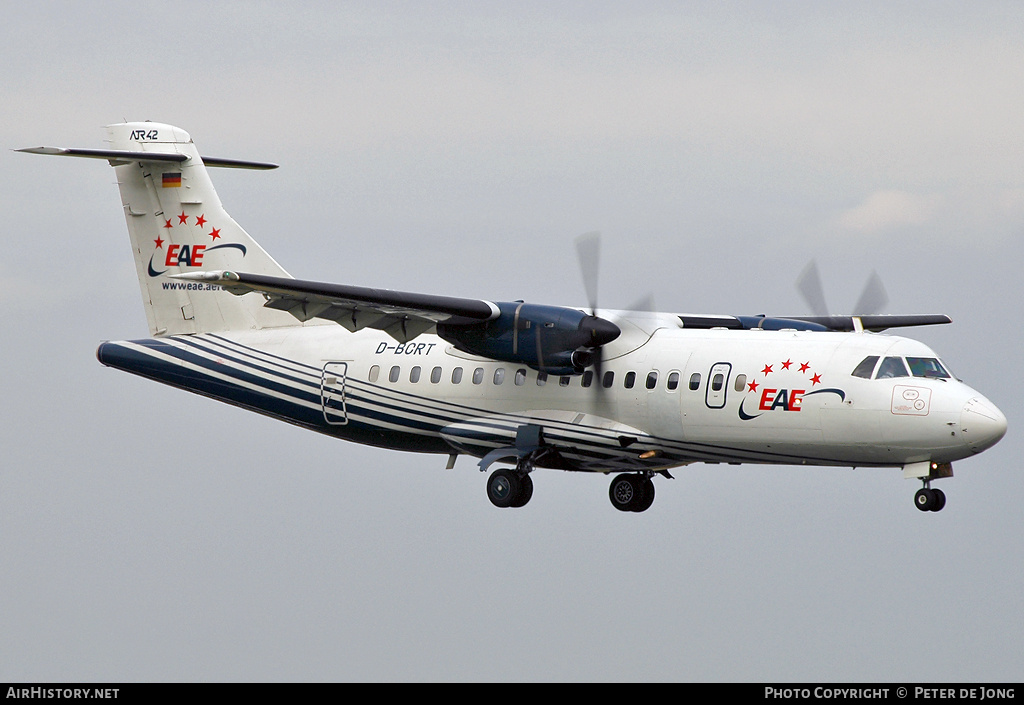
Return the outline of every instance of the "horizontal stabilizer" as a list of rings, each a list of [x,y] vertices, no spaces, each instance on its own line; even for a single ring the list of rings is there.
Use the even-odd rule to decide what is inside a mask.
[[[35,154],[66,156],[100,159],[106,159],[113,165],[128,163],[135,161],[144,162],[170,162],[179,163],[187,161],[191,158],[187,154],[175,153],[123,150],[107,150],[49,147],[40,147],[19,149],[14,151]],[[207,167],[239,168],[265,170],[278,168],[277,164],[223,158],[200,156],[200,158]]]

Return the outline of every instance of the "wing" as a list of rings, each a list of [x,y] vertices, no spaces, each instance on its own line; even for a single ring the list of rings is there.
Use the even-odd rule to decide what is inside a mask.
[[[893,328],[946,324],[952,322],[949,316],[942,314],[878,314],[856,315],[832,315],[784,317],[683,314],[678,317],[686,328],[708,328],[746,329],[759,328],[769,330],[793,329],[802,330],[835,331],[852,331],[860,329],[877,332]]]
[[[193,273],[170,275],[174,278],[218,284],[233,294],[240,295],[252,292],[262,293],[267,300],[265,307],[286,311],[302,322],[316,317],[331,320],[354,332],[368,327],[381,330],[404,344],[438,324],[469,325],[495,319],[500,315],[498,305],[487,301],[309,281],[219,270]]]

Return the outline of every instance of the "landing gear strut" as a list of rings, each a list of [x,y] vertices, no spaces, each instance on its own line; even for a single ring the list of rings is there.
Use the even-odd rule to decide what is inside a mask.
[[[945,505],[946,499],[944,493],[939,489],[931,489],[926,481],[924,487],[915,493],[914,501],[917,508],[922,511],[928,511],[939,512]]]
[[[651,506],[654,500],[655,494],[654,484],[647,474],[638,473],[618,474],[611,482],[609,489],[609,497],[613,506],[621,511],[636,512],[643,512]]]

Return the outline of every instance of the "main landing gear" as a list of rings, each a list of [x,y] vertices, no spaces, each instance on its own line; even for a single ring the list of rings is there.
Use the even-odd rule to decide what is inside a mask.
[[[528,471],[517,466],[517,469],[498,469],[491,474],[487,483],[487,494],[490,501],[496,506],[502,508],[512,507],[516,508],[524,506],[531,499],[533,492],[533,483]]]
[[[487,483],[487,495],[492,504],[500,508],[517,508],[526,505],[533,495],[533,482],[529,473],[532,467],[525,463],[521,463],[515,468],[502,468],[494,471],[489,477]],[[655,496],[655,488],[650,476],[644,473],[628,473],[618,475],[612,480],[609,489],[609,498],[615,508],[624,512],[643,512],[652,506]]]
[[[929,511],[938,512],[945,506],[946,500],[945,494],[939,489],[931,489],[926,482],[924,487],[915,493],[914,501],[917,508],[922,511]]]
[[[655,497],[655,490],[654,485],[649,475],[644,473],[628,473],[618,475],[611,481],[609,489],[609,497],[612,504],[618,510],[626,512],[643,512],[651,506]]]

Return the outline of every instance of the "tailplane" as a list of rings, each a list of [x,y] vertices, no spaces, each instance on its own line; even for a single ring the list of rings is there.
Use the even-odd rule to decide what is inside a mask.
[[[43,147],[21,150],[32,153],[106,159],[115,169],[150,331],[155,336],[268,328],[298,325],[295,318],[285,312],[263,307],[260,297],[236,296],[218,286],[175,279],[170,275],[224,269],[288,278],[289,274],[226,213],[208,175],[207,166],[270,169],[277,165],[201,156],[187,132],[169,125],[147,122],[108,125],[110,148],[99,150]]]

